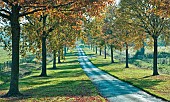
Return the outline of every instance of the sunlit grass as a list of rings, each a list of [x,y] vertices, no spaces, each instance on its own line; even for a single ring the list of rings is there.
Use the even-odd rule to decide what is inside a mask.
[[[69,53],[67,57],[66,55],[66,60],[61,64],[57,64],[57,69],[52,69],[52,62],[48,64],[47,69],[48,77],[38,77],[36,76],[40,75],[41,70],[36,70],[35,68],[31,75],[30,75],[20,79],[20,89],[21,93],[25,95],[24,97],[14,98],[0,98],[0,101],[14,101],[19,102],[17,101],[24,102],[40,102],[44,101],[49,102],[104,102],[107,100],[100,96],[98,92],[90,80],[85,74],[83,70],[80,67],[77,57],[76,53]],[[1,83],[0,91],[0,95],[6,93],[9,87],[9,81],[8,83],[2,84]]]
[[[140,54],[137,58],[136,54],[136,50],[134,48],[130,48],[129,51],[129,63],[130,63],[137,66],[137,67],[141,68],[145,68],[152,69],[153,65],[153,48],[152,48],[148,46],[146,46],[145,49],[145,53],[144,57],[140,56]],[[158,68],[161,73],[168,74],[170,75],[170,66],[169,68],[170,64],[170,46],[162,47],[164,46],[159,46],[158,49]],[[125,52],[126,54],[125,50],[119,51],[120,50],[116,50],[114,49],[113,55],[115,55],[113,56],[117,58],[116,59],[121,61],[125,61],[125,55],[126,57]],[[111,49],[107,48],[107,52],[110,56],[110,50]]]
[[[105,60],[103,55],[101,56],[97,55],[96,57],[91,58],[91,62],[97,67],[98,67],[102,70],[107,72],[112,75],[122,80],[132,84],[133,85],[138,87],[152,94],[170,101],[170,86],[169,88],[170,82],[170,75],[160,74],[162,75],[156,76],[151,76],[152,74],[152,70],[145,68],[138,68],[134,65],[129,64],[130,68],[125,68],[125,63],[118,62],[116,63],[111,64],[110,57],[108,56]],[[93,55],[94,53],[94,52],[86,48],[84,48],[85,51],[87,55]]]
[[[2,64],[7,61],[11,60],[10,56],[8,54],[10,53],[6,51],[1,47],[0,48],[0,64]]]

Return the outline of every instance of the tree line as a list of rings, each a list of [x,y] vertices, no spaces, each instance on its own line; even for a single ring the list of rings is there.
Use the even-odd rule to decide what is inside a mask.
[[[73,45],[75,41],[75,37],[79,36],[80,24],[80,20],[83,19],[83,16],[86,12],[86,15],[93,16],[97,15],[103,9],[109,4],[113,3],[113,0],[106,0],[102,1],[94,0],[84,0],[80,1],[74,0],[53,0],[49,1],[41,0],[0,0],[0,15],[2,24],[1,29],[6,33],[2,33],[6,36],[8,36],[12,39],[8,41],[10,42],[6,42],[6,47],[12,50],[12,61],[11,76],[10,87],[8,93],[3,97],[6,97],[22,95],[19,90],[19,85],[18,87],[19,79],[19,55],[22,54],[23,56],[27,53],[25,51],[31,51],[37,54],[37,56],[42,56],[42,71],[40,76],[47,76],[46,69],[46,59],[47,45],[51,46],[47,49],[54,53],[54,56],[57,51],[60,56],[63,46],[68,46]]]
[[[136,50],[137,50],[137,55],[140,54],[144,55],[145,50],[144,48],[147,44],[147,46],[151,46],[154,48],[153,57],[153,75],[159,75],[158,71],[157,62],[158,64],[157,58],[158,60],[158,41],[162,41],[166,44],[164,45],[169,45],[170,37],[170,28],[169,9],[167,9],[167,6],[169,7],[170,2],[165,0],[161,1],[157,0],[149,1],[151,0],[121,0],[119,5],[115,6],[115,5],[108,6],[105,10],[107,10],[100,16],[96,17],[93,19],[89,19],[85,24],[85,26],[83,32],[85,37],[83,39],[86,43],[92,47],[90,48],[96,47],[96,54],[97,52],[97,48],[100,48],[100,56],[101,54],[101,49],[104,49],[104,54],[106,59],[106,46],[109,46],[110,49],[111,61],[113,63],[115,62],[113,56],[113,48],[114,48],[121,51],[121,50],[125,50],[126,60],[126,68],[129,68],[129,48],[131,47]],[[164,6],[167,5],[163,9],[163,4]],[[157,40],[160,39],[162,40]]]

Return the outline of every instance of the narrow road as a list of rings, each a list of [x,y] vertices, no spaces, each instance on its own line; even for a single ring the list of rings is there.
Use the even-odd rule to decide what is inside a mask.
[[[145,92],[127,83],[123,82],[108,74],[95,67],[88,59],[84,52],[83,51],[80,47],[77,47],[79,55],[79,59],[78,59],[82,68],[93,83],[97,88],[99,92],[101,95],[109,100],[109,102],[165,102],[161,99],[160,99],[148,94]]]

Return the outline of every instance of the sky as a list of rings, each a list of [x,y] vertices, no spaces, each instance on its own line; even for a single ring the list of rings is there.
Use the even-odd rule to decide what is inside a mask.
[[[117,6],[120,2],[120,0],[116,0],[116,1]]]

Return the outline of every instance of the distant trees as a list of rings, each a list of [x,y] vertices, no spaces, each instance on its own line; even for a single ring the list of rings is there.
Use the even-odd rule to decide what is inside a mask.
[[[104,21],[104,25],[102,26],[102,30],[106,44],[108,44],[110,48],[110,52],[111,58],[110,56],[111,60],[111,63],[114,63],[113,53],[113,49],[116,44],[114,44],[116,40],[115,36],[115,32],[116,31],[112,30],[114,23],[114,15],[113,14],[114,10],[113,6],[109,6],[111,7],[108,7],[107,11],[106,9],[107,13],[105,14],[105,18],[103,19]],[[105,53],[106,51],[106,46],[105,48]],[[106,52],[105,54],[105,59],[106,57]]]

